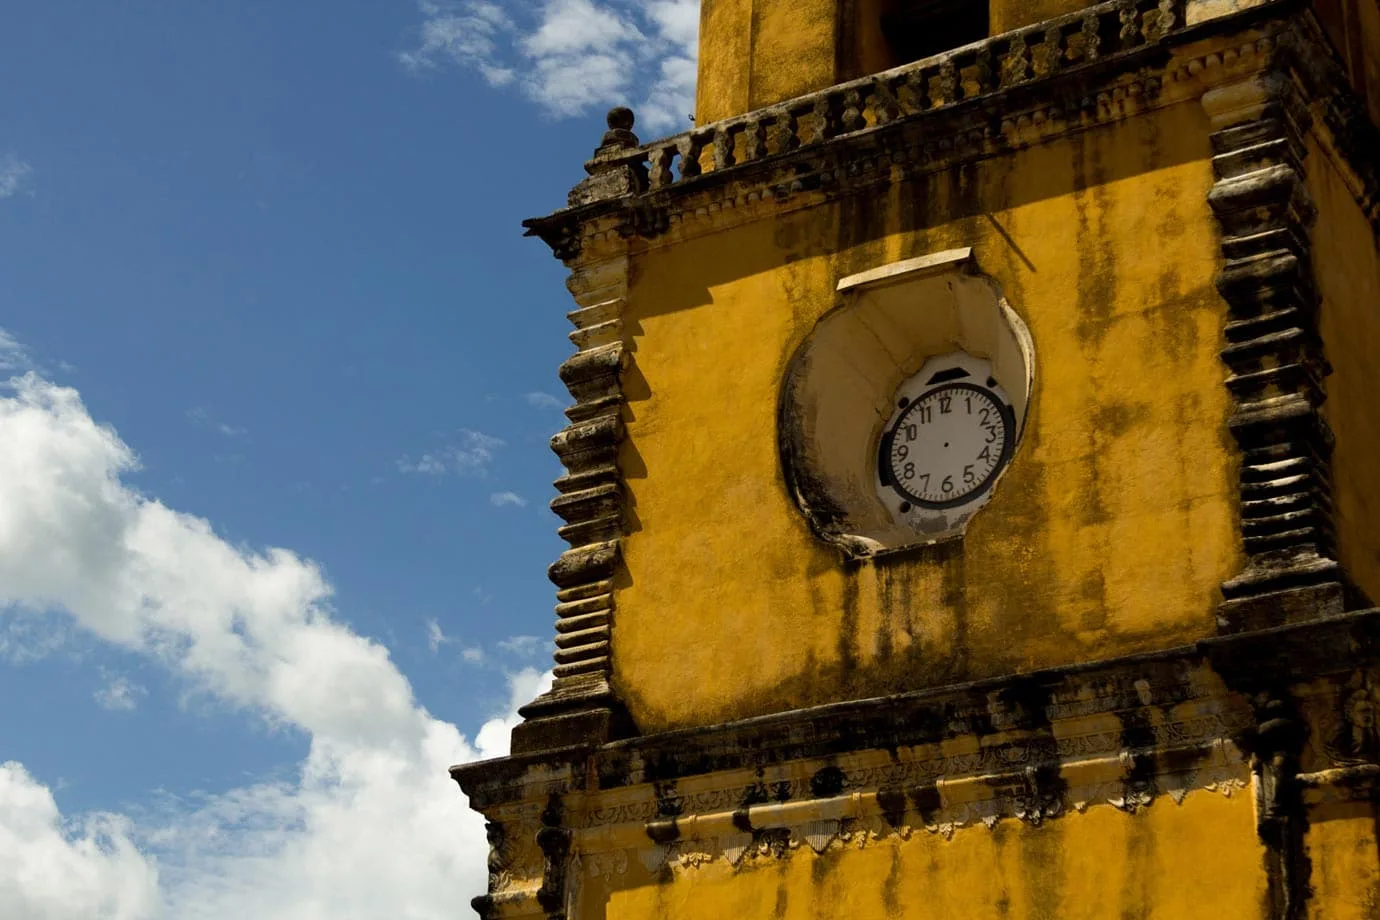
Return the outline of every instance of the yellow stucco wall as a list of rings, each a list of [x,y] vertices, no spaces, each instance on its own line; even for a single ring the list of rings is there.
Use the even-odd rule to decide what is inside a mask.
[[[789,99],[895,65],[881,33],[881,0],[702,0],[700,18],[696,121],[705,124]]]
[[[1035,827],[1008,819],[989,829],[980,825],[960,829],[949,839],[920,829],[904,841],[893,837],[861,849],[836,845],[819,856],[804,846],[785,859],[767,858],[733,867],[720,858],[672,883],[671,876],[607,890],[595,879],[588,883],[577,915],[583,920],[766,918],[796,920],[837,917],[990,920],[1104,920],[1115,917],[1167,920],[1201,916],[1230,920],[1262,917],[1266,886],[1263,855],[1255,834],[1250,796],[1196,792],[1177,805],[1165,798],[1132,815],[1104,805]]]
[[[1376,806],[1367,802],[1329,804],[1312,810],[1305,843],[1312,870],[1309,881],[1312,891],[1307,914],[1309,920],[1370,920],[1380,915],[1380,861],[1376,840]]]
[[[1309,186],[1319,211],[1313,238],[1315,271],[1322,300],[1320,323],[1327,357],[1334,370],[1326,383],[1328,398],[1323,410],[1337,438],[1332,473],[1339,557],[1353,579],[1374,600],[1380,599],[1380,453],[1380,413],[1376,413],[1376,395],[1380,388],[1380,256],[1370,227],[1330,157],[1314,142],[1310,146],[1308,161]]]
[[[1181,106],[841,203],[823,205],[693,239],[665,241],[635,258],[625,322],[631,333],[628,433],[620,459],[631,504],[613,639],[616,684],[644,733],[1172,645],[1213,633],[1218,584],[1239,568],[1233,452],[1227,447],[1225,370],[1218,359],[1224,308],[1213,287],[1220,245],[1205,199],[1212,182],[1205,119],[1198,105]],[[1032,331],[1038,371],[1025,436],[1003,481],[962,541],[883,561],[849,565],[811,534],[783,484],[776,438],[778,396],[786,363],[819,316],[834,305],[837,278],[891,261],[969,244]]]
[[[1084,0],[992,0],[989,5],[991,34],[998,34],[1048,19],[1064,15],[1092,5]]]

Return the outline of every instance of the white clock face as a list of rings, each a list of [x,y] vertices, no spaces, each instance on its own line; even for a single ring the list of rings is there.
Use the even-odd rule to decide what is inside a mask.
[[[882,484],[898,493],[908,503],[927,508],[948,508],[971,501],[988,491],[1011,452],[1014,439],[1014,422],[1010,406],[991,389],[974,382],[951,382],[926,389],[912,401],[902,399],[899,416],[882,437],[878,467]]]

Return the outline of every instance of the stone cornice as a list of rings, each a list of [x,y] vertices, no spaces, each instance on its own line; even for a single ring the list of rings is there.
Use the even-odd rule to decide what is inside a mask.
[[[637,879],[669,880],[721,861],[732,867],[789,859],[799,852],[891,845],[922,833],[949,835],[962,827],[1014,820],[1035,825],[1094,807],[1133,812],[1166,798],[1176,804],[1204,791],[1230,796],[1251,787],[1259,833],[1266,846],[1274,917],[1295,916],[1307,878],[1301,846],[1307,806],[1375,798],[1380,742],[1362,708],[1351,713],[1350,698],[1380,692],[1369,675],[1380,640],[1380,608],[1295,625],[1220,637],[1173,650],[884,698],[830,705],[722,725],[455,766],[450,772],[489,821],[489,891],[472,902],[482,917],[564,917],[586,883],[638,884]],[[1300,770],[1303,742],[1310,730],[1316,739],[1308,773]],[[1332,751],[1327,739],[1362,741]]]
[[[1153,42],[1144,41],[1144,25],[1134,44],[1118,50],[1104,39],[1102,53],[1037,73],[1032,62],[1024,80],[989,77],[990,89],[935,104],[933,97],[904,92],[907,85],[927,85],[947,60],[993,60],[1037,31],[1033,28],[999,36],[954,52],[639,147],[601,154],[586,167],[595,173],[572,193],[572,207],[524,222],[529,234],[541,237],[565,261],[604,240],[678,238],[784,212],[911,175],[933,172],[1007,153],[1201,96],[1208,89],[1271,65],[1287,44],[1294,59],[1307,62],[1306,95],[1326,107],[1321,122],[1361,204],[1380,227],[1376,133],[1352,92],[1328,42],[1306,5],[1290,0],[1272,0],[1247,10],[1193,25],[1183,25],[1182,9],[1174,7],[1177,26]],[[1091,17],[1109,21],[1128,7],[1113,1],[1050,23],[1075,46],[1074,25]],[[682,159],[697,152],[693,175],[656,178],[670,155]],[[794,142],[772,140],[784,117],[793,111]],[[762,144],[753,139],[755,124],[770,124]],[[828,119],[833,127],[821,133],[810,118]],[[1154,4],[1138,2],[1142,23]],[[849,115],[848,99],[861,105],[856,116]],[[955,71],[961,76],[981,67],[971,64]]]
[[[1206,89],[1267,66],[1278,50],[1277,33],[1288,28],[1295,44],[1324,42],[1311,17],[1295,0],[1275,0],[1217,19],[1184,26],[1183,5],[1113,2],[890,71],[640,147],[600,153],[587,167],[593,175],[572,193],[571,208],[525,222],[529,234],[542,237],[563,260],[604,238],[676,236],[713,214],[715,228],[865,188],[901,175],[934,171],[1001,154],[1201,95]],[[1038,31],[1062,48],[1055,67],[1037,65],[1031,40]],[[1352,95],[1336,67],[1316,66],[1316,76],[1329,82],[1329,96],[1344,100]],[[1339,102],[1338,128],[1363,135],[1369,123],[1343,100]],[[1022,78],[993,64],[1022,46],[1032,55]],[[1166,7],[1175,25],[1162,35],[1145,24]],[[1129,40],[1109,27],[1134,7],[1135,20],[1124,27]],[[952,68],[954,83],[946,96],[932,85]],[[679,174],[666,172],[671,156],[693,164]],[[1364,151],[1366,143],[1338,142],[1339,151]],[[1094,34],[1102,37],[1090,56],[1085,38]],[[1314,62],[1331,58],[1329,49],[1308,55]]]
[[[1347,672],[1372,660],[1380,644],[1379,608],[1320,618],[1314,621],[1212,638],[1174,649],[874,699],[837,703],[719,725],[632,738],[604,745],[580,745],[452,767],[451,774],[481,811],[541,798],[548,792],[592,792],[637,785],[683,783],[714,772],[750,770],[871,750],[919,749],[964,737],[981,737],[988,757],[1004,745],[1046,745],[1055,737],[1054,726],[1166,707],[1182,707],[1223,697],[1228,692],[1247,696],[1284,693],[1286,687],[1327,675]],[[1142,744],[1167,742],[1151,730]],[[1111,752],[1128,746],[1122,738],[1109,740]],[[1082,755],[1100,752],[1101,747],[1081,747]],[[1050,752],[1077,741],[1060,740]],[[1232,726],[1239,720],[1223,716]]]

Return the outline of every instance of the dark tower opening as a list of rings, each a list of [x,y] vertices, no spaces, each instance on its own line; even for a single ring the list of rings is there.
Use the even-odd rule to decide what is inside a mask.
[[[890,45],[897,65],[923,59],[986,38],[989,33],[989,11],[987,2],[968,0],[897,0],[881,18],[882,32]]]

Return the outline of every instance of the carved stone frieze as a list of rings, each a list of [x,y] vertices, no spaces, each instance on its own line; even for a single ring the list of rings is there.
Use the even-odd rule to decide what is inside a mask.
[[[1133,812],[1165,797],[1180,805],[1193,790],[1231,796],[1247,788],[1250,773],[1235,746],[1219,737],[1189,756],[1184,750],[1158,752],[1179,765],[1175,770],[1139,772],[1134,757],[1114,757],[999,775],[956,777],[925,787],[906,789],[899,786],[848,794],[831,799],[758,805],[718,814],[686,812],[671,820],[647,821],[640,834],[634,822],[622,828],[590,825],[575,834],[575,845],[590,874],[611,879],[638,865],[653,876],[668,870],[681,874],[722,859],[735,868],[746,861],[779,860],[807,850],[820,854],[831,848],[861,848],[907,839],[919,831],[949,837],[962,827],[993,827],[1002,820],[1013,819],[1035,824],[1103,805]],[[848,777],[849,788],[862,776]],[[618,817],[628,819],[632,814],[624,810]]]
[[[873,700],[834,704],[738,723],[529,754],[452,768],[452,773],[491,825],[490,893],[474,902],[484,917],[560,917],[585,883],[617,887],[625,877],[669,879],[721,861],[731,866],[841,848],[892,845],[917,833],[951,835],[966,827],[1063,820],[1091,808],[1173,807],[1191,795],[1256,793],[1260,833],[1272,859],[1272,916],[1286,917],[1301,904],[1308,865],[1301,845],[1309,806],[1369,798],[1380,785],[1380,733],[1375,729],[1380,677],[1372,662],[1380,641],[1380,609],[1244,633],[1228,634],[1170,651]]]

